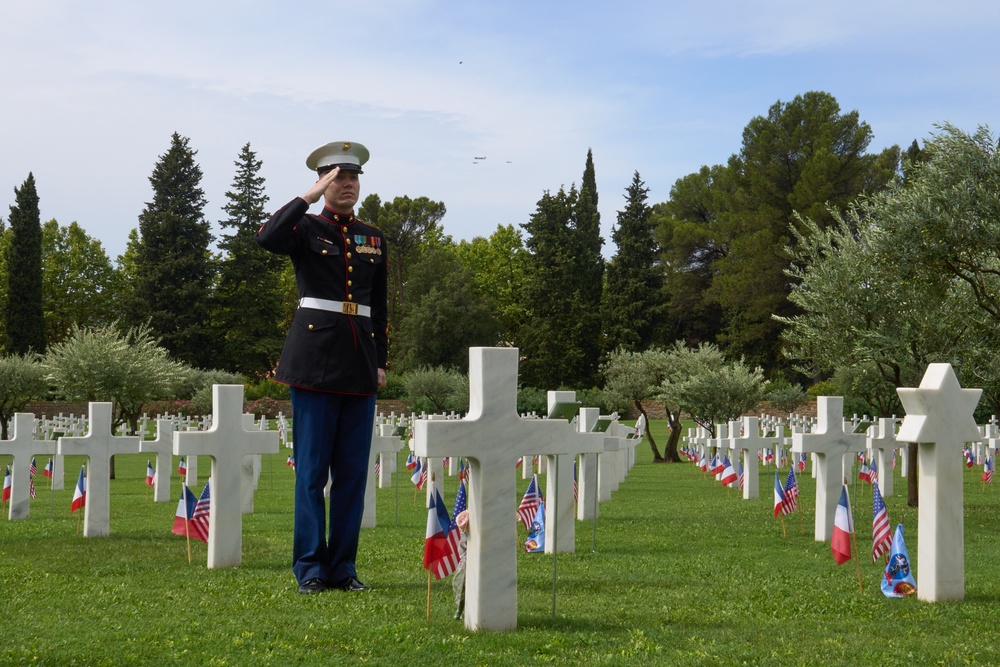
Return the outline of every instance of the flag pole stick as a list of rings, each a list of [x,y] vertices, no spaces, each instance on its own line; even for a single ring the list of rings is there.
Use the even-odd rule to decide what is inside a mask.
[[[186,536],[187,553],[189,565],[192,563],[189,528],[189,520],[187,508],[187,501],[185,493],[185,483],[184,478],[181,478],[181,497],[183,502],[184,512],[185,538]]]
[[[430,620],[431,593],[431,573],[428,569],[427,578],[427,591],[426,614],[426,620]]]
[[[552,515],[554,520],[551,527],[552,531],[552,554],[553,558],[552,577],[552,618],[555,618],[556,612],[557,568],[557,561],[558,543],[557,538],[558,520],[555,518],[559,510],[559,502],[558,498],[555,494],[550,497],[550,502],[554,502]],[[548,479],[558,480],[559,456],[548,457],[546,473],[552,475]],[[553,468],[550,474],[549,467],[551,464]],[[542,516],[543,526],[546,517]]]
[[[856,563],[856,568],[859,587],[859,593],[863,594],[862,580],[861,575],[860,566],[860,562],[858,554],[857,543],[855,534],[852,530],[851,537],[854,550],[854,555]],[[852,522],[853,525],[853,519]]]
[[[783,513],[779,516],[782,528],[783,537],[787,537],[787,535],[784,520],[784,515]]]

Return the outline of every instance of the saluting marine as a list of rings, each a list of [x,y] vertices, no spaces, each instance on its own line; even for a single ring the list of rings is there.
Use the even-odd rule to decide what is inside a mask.
[[[257,242],[267,250],[289,256],[295,269],[299,302],[278,363],[274,379],[291,386],[296,473],[293,568],[301,593],[316,593],[332,587],[355,592],[370,589],[358,580],[355,566],[375,409],[375,393],[384,386],[387,360],[387,248],[381,231],[355,217],[354,208],[360,194],[359,177],[370,153],[361,143],[343,141],[328,143],[312,152],[305,162],[319,177],[310,189],[278,210],[257,232]],[[324,486],[330,480],[329,533],[325,534]],[[319,215],[308,214],[308,208],[322,197],[325,205]]]

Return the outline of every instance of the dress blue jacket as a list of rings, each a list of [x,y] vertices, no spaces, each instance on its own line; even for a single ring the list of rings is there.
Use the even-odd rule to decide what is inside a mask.
[[[372,308],[369,317],[306,307],[297,308],[283,348],[275,376],[276,381],[302,388],[338,393],[373,395],[377,392],[377,369],[387,367],[387,247],[381,231],[351,215],[338,214],[326,207],[320,215],[308,214],[309,205],[303,198],[296,198],[275,212],[257,232],[257,243],[269,251],[289,256],[294,267],[299,297],[310,297],[331,301],[352,303]]]

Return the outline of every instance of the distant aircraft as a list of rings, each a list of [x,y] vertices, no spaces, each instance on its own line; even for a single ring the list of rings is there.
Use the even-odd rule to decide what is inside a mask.
[[[475,160],[484,160],[487,158],[484,156],[482,157],[474,157]]]

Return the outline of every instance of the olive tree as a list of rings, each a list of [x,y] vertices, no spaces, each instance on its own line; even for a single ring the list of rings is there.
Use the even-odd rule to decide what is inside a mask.
[[[0,439],[8,440],[8,423],[16,412],[22,411],[29,401],[42,398],[46,395],[48,387],[45,377],[45,371],[40,362],[40,356],[31,353],[21,355],[12,355],[0,357]]]
[[[147,326],[134,327],[124,331],[115,324],[90,328],[75,327],[65,340],[50,347],[42,363],[47,373],[47,378],[56,388],[57,393],[68,400],[81,401],[108,401],[113,403],[113,429],[126,422],[134,432],[145,405],[152,401],[172,397],[176,389],[187,376],[187,366],[171,359],[166,349],[162,347]]]

